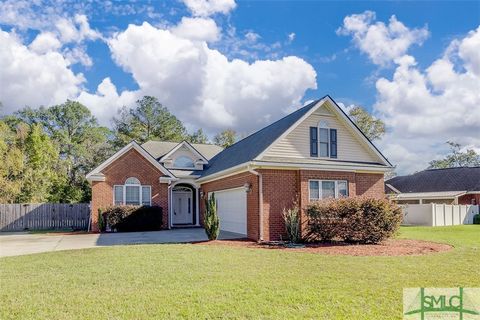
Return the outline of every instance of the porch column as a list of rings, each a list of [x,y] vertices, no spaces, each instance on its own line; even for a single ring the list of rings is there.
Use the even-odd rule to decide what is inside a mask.
[[[200,216],[199,205],[200,199],[199,188],[198,186],[194,186],[195,190],[195,194],[196,204],[195,202],[196,210],[196,226],[200,226]]]

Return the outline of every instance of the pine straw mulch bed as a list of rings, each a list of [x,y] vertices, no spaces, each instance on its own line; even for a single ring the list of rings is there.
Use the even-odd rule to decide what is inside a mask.
[[[322,254],[360,256],[398,256],[421,255],[438,252],[443,252],[452,249],[451,245],[426,241],[405,239],[390,239],[378,244],[349,244],[341,242],[323,243],[315,243],[305,244],[305,247],[296,247],[292,248],[280,243],[258,243],[253,241],[240,239],[241,240],[221,240],[198,242],[192,243],[195,245],[207,245],[241,247],[274,250],[281,250],[295,252],[320,253]]]

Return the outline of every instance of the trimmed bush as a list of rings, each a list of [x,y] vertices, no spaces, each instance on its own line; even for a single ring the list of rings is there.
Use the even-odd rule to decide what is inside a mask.
[[[214,193],[212,193],[209,199],[205,199],[205,206],[204,225],[205,231],[209,240],[215,240],[218,238],[220,231],[220,225],[219,218],[217,212],[217,208]]]
[[[288,209],[284,209],[282,213],[282,217],[284,221],[285,226],[288,238],[292,243],[297,243],[301,240],[300,227],[300,212],[299,207],[297,202],[294,202],[293,206]]]
[[[103,210],[103,215],[107,223],[111,229],[121,232],[148,231],[162,230],[162,208],[157,206],[113,206]]]
[[[321,201],[311,204],[307,208],[306,212],[308,219],[307,223],[308,231],[308,235],[307,240],[314,241],[318,240],[327,241],[335,240],[356,243],[378,243],[394,235],[399,228],[402,220],[402,213],[400,208],[395,204],[385,199],[357,198],[342,198]]]
[[[98,227],[100,232],[105,232],[106,230],[106,226],[104,214],[103,215],[103,211],[100,207],[98,210]]]
[[[474,214],[473,220],[473,224],[480,224],[480,214],[476,214],[475,216]]]

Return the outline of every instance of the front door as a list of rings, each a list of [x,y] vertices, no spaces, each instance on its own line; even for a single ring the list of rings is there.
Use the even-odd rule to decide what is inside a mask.
[[[192,192],[173,192],[173,224],[193,224],[193,218],[192,197]]]

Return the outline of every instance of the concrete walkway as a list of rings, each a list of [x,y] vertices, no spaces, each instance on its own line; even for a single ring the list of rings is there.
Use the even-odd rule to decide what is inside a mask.
[[[94,234],[58,234],[53,233],[47,234],[13,233],[4,234],[0,233],[0,257],[21,255],[53,251],[79,249],[118,245],[145,244],[184,243],[206,241],[207,239],[204,229],[200,228],[192,228],[188,229],[180,229],[146,232],[116,233]],[[244,237],[243,235],[222,231],[219,238],[222,239],[236,239]]]

